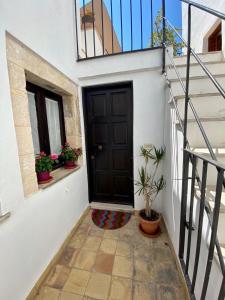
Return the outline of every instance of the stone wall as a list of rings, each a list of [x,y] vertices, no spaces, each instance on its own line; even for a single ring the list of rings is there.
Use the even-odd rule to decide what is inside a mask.
[[[38,186],[35,169],[35,160],[29,113],[28,100],[26,89],[26,81],[28,81],[59,94],[63,97],[64,115],[65,120],[66,138],[69,143],[74,147],[81,147],[81,136],[80,117],[77,87],[75,83],[68,78],[62,73],[27,47],[7,33],[7,56],[9,77],[13,114],[18,147],[18,152],[20,163],[21,175],[23,184],[24,194],[26,196],[38,191]]]

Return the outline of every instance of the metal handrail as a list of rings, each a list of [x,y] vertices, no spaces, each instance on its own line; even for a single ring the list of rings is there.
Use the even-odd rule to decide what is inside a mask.
[[[225,20],[225,14],[222,13],[216,10],[212,9],[208,7],[197,3],[193,1],[187,0],[181,0],[179,1],[184,2],[197,8],[204,11],[217,17],[221,19]]]
[[[220,84],[215,78],[213,75],[204,64],[200,58],[190,46],[190,51],[193,56],[202,68],[206,74],[211,80],[220,93],[223,97],[225,100],[225,91]],[[174,31],[177,35],[182,41],[186,47],[188,47],[187,43],[179,33],[176,29],[169,21],[166,17],[165,20],[167,23]]]

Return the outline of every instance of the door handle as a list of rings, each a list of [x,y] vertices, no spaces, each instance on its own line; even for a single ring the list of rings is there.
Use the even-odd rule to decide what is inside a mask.
[[[102,151],[103,147],[102,145],[98,145],[97,147],[99,151]]]

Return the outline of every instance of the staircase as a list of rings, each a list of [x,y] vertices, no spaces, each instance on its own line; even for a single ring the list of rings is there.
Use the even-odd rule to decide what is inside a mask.
[[[193,57],[191,57],[190,74],[190,88],[189,92],[191,100],[213,149],[216,156],[217,160],[225,164],[225,101],[211,81],[200,66]],[[209,158],[211,157],[191,109],[188,110],[187,133],[187,137],[191,150],[192,150]],[[209,70],[215,77],[225,90],[225,59],[222,52],[212,52],[210,53],[200,54],[199,56]],[[169,81],[171,90],[182,120],[184,117],[184,92],[173,66],[167,68],[167,78]],[[206,199],[212,213],[214,206],[215,192],[216,176],[216,172],[215,168],[208,168]],[[225,259],[225,190],[223,190],[220,212],[219,225],[217,233],[224,259]],[[184,84],[186,79],[186,56],[182,56],[180,57],[175,57],[174,60],[177,70]],[[197,168],[200,175],[202,171],[202,166],[198,164]],[[196,188],[196,195],[198,198],[198,189]]]

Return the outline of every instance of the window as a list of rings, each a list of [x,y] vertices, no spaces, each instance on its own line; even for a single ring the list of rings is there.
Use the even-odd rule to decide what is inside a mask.
[[[222,49],[222,24],[220,23],[209,37],[208,40],[208,51],[210,52],[217,51],[221,51]]]
[[[59,154],[61,151],[61,146],[65,144],[66,139],[65,136],[65,130],[63,108],[62,97],[56,94],[30,83],[27,83],[27,89],[29,104],[29,108],[30,118],[32,133],[33,142],[35,154],[39,154],[42,150],[47,154]]]

